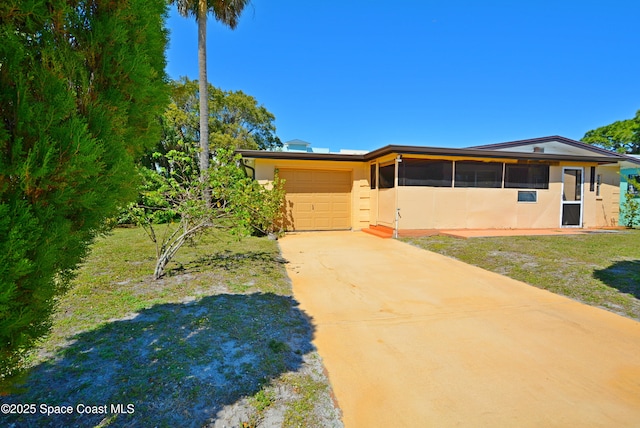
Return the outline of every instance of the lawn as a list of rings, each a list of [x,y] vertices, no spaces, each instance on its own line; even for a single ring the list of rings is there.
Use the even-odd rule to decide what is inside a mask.
[[[73,289],[60,300],[52,333],[40,346],[23,392],[4,398],[3,403],[36,403],[35,415],[2,415],[10,426],[66,426],[249,427],[262,426],[342,426],[320,359],[311,342],[314,332],[313,323],[291,296],[291,287],[276,242],[265,238],[237,238],[219,230],[208,233],[197,247],[183,247],[163,278],[153,282],[154,246],[141,229],[118,229],[95,243],[91,254],[79,271]],[[71,405],[71,414],[42,414],[64,410]]]
[[[437,236],[417,238],[402,238],[405,242],[490,270],[547,290],[635,319],[640,321],[640,230],[627,230],[608,233],[599,233],[559,236],[531,236],[478,238],[462,239],[444,236]]]

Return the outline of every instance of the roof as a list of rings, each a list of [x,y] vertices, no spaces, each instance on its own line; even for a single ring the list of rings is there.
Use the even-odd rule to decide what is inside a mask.
[[[271,159],[312,160],[343,161],[370,161],[389,154],[449,156],[454,157],[471,157],[505,159],[516,159],[540,161],[578,161],[604,163],[612,163],[622,161],[629,161],[635,163],[640,163],[638,159],[606,150],[577,141],[558,136],[540,138],[466,148],[451,148],[420,146],[388,145],[367,153],[351,154],[288,152],[279,152],[252,150],[237,150],[244,158]],[[551,142],[557,142],[569,145],[580,149],[588,154],[584,155],[553,153],[516,151],[518,147]]]
[[[529,146],[553,142],[558,142],[567,145],[607,156],[616,153],[590,144],[556,135],[557,136],[550,136],[524,140],[485,145],[475,146],[469,148],[488,150],[500,150],[510,148],[515,148],[525,146]]]

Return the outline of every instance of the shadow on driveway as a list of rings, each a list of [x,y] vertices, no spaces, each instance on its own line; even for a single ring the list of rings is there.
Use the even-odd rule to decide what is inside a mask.
[[[290,370],[297,370],[303,362],[303,355],[314,350],[312,343],[314,328],[309,318],[297,307],[298,303],[293,298],[271,294],[256,293],[247,295],[224,294],[207,297],[194,302],[156,305],[129,318],[109,322],[92,331],[83,332],[71,338],[71,344],[31,370],[26,386],[26,392],[3,398],[4,403],[37,403],[36,415],[4,416],[4,426],[68,427],[73,426],[162,426],[199,427],[208,422],[225,406],[258,392],[265,383]],[[41,414],[41,404],[52,406],[73,406],[73,414],[48,416]],[[79,414],[78,405],[95,406],[99,414]]]

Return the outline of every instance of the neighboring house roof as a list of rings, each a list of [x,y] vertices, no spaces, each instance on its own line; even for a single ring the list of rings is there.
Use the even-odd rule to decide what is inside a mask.
[[[523,140],[494,144],[475,146],[469,148],[488,150],[504,150],[520,152],[529,152],[536,151],[548,153],[576,154],[580,155],[589,154],[600,154],[605,156],[609,156],[614,152],[589,144],[559,136],[549,136],[545,137]]]
[[[282,151],[289,152],[301,152],[324,153],[329,153],[329,148],[315,148],[311,146],[311,143],[299,139],[295,139],[286,142],[283,144]]]
[[[244,158],[318,160],[349,161],[369,161],[390,154],[412,154],[460,157],[471,157],[549,161],[579,161],[605,163],[612,163],[632,159],[637,162],[638,160],[633,158],[562,137],[556,136],[466,148],[450,148],[419,146],[388,145],[367,153],[349,154],[298,152],[276,152],[252,150],[237,150]],[[533,150],[533,147],[543,147],[544,150]],[[565,150],[560,150],[564,144]]]

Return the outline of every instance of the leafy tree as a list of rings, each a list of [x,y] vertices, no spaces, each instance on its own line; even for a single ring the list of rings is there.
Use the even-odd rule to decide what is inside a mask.
[[[634,178],[631,175],[628,179],[627,189],[624,201],[621,208],[624,223],[627,227],[632,228],[640,223],[640,202],[638,193],[640,190],[640,183]]]
[[[172,4],[176,4],[180,14],[186,17],[194,16],[198,25],[198,54],[199,76],[199,97],[200,119],[199,125],[200,133],[200,165],[201,181],[205,182],[210,160],[208,129],[207,119],[209,115],[208,110],[208,90],[206,44],[206,26],[208,13],[212,12],[215,19],[232,29],[236,28],[241,13],[249,0],[170,0]],[[205,200],[210,204],[211,196],[206,187],[204,193]]]
[[[135,197],[136,187],[130,180],[135,175],[134,160],[159,140],[160,127],[157,119],[168,102],[164,53],[167,35],[164,26],[166,1],[131,0],[124,2],[101,0],[78,1],[58,0],[3,0],[0,4],[0,156],[0,390],[6,390],[24,366],[24,357],[40,337],[49,331],[56,298],[66,290],[78,264],[86,254],[93,237],[105,230],[104,219],[117,213],[117,207]]]
[[[632,154],[640,154],[640,109],[636,114],[634,118],[615,122],[611,124],[589,131],[585,134],[582,140],[584,142],[602,147],[606,149],[621,153]]]
[[[161,278],[167,265],[184,244],[196,242],[199,235],[208,227],[230,227],[239,234],[267,234],[275,231],[281,222],[284,194],[283,183],[276,179],[268,189],[246,175],[238,158],[232,155],[236,148],[262,149],[275,147],[281,144],[275,133],[274,116],[253,98],[241,92],[223,91],[209,85],[209,121],[211,150],[214,154],[206,181],[202,182],[199,167],[199,134],[198,83],[185,78],[171,84],[172,91],[171,102],[161,120],[163,132],[161,140],[152,153],[143,158],[139,169],[143,181],[138,202],[129,206],[121,220],[133,222],[142,226],[156,246],[156,263],[154,278]],[[206,187],[211,193],[213,203],[209,204],[201,195]]]
[[[219,148],[236,149],[256,149],[265,150],[281,147],[282,143],[275,133],[275,116],[257,102],[255,98],[240,91],[224,91],[209,84],[208,91],[209,101],[208,105],[209,117],[208,121],[209,149],[214,151]],[[200,137],[199,126],[200,112],[197,106],[199,95],[199,83],[185,77],[178,81],[171,82],[171,101],[162,118],[163,136],[155,151],[165,153],[174,148],[179,140],[197,145]],[[157,161],[148,157],[143,161],[147,167]]]
[[[167,265],[183,245],[189,243],[195,244],[199,235],[209,227],[227,227],[239,234],[253,233],[258,232],[264,234],[274,232],[283,215],[282,206],[284,199],[283,183],[276,177],[272,186],[268,188],[247,176],[239,166],[240,157],[234,157],[232,152],[223,148],[216,150],[213,164],[210,168],[207,182],[201,182],[195,152],[196,146],[179,141],[175,148],[164,154],[155,151],[154,156],[158,158],[164,158],[162,163],[170,164],[170,168],[160,167],[156,170],[142,168],[147,178],[152,177],[152,181],[160,184],[157,189],[147,192],[146,197],[153,199],[160,199],[164,202],[154,207],[137,204],[132,204],[129,209],[130,214],[137,224],[143,227],[156,247],[156,265],[154,271],[154,279],[158,279],[163,275]],[[177,214],[176,220],[159,227],[158,212],[169,212]],[[211,190],[213,203],[209,205],[201,196],[204,185]]]

